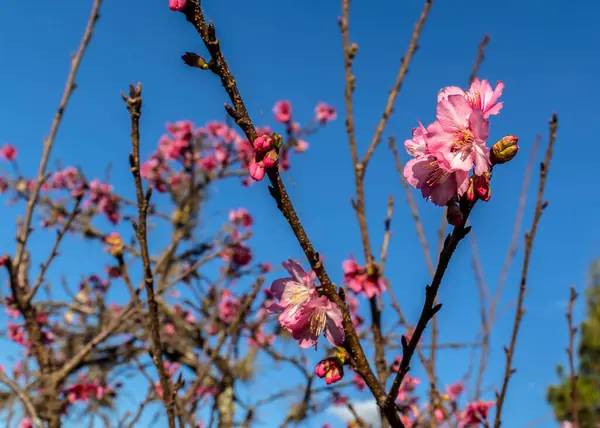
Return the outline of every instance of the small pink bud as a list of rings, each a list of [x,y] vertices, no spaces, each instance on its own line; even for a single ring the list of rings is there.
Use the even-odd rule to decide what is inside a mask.
[[[6,160],[7,161],[13,161],[16,159],[17,151],[16,147],[6,144],[5,143],[0,150],[0,157]]]
[[[485,173],[481,176],[473,176],[474,190],[478,198],[486,202],[491,198],[490,176],[489,173]]]
[[[266,154],[263,160],[264,167],[267,168],[271,168],[276,166],[278,158],[278,154],[276,150],[273,149],[266,153]]]
[[[259,153],[261,152],[265,152],[271,149],[273,145],[273,141],[271,137],[267,135],[263,135],[258,137],[257,137],[254,142],[254,147],[255,151]]]
[[[454,226],[459,226],[463,219],[463,215],[458,205],[452,201],[447,204],[447,219],[448,223]]]
[[[173,11],[182,11],[186,8],[187,0],[169,0],[169,8]]]
[[[490,155],[490,158],[492,165],[501,164],[509,161],[513,159],[516,155],[520,147],[517,145],[518,139],[517,137],[511,135],[507,135],[495,144],[492,147]]]
[[[306,151],[308,149],[309,145],[309,143],[303,140],[298,140],[295,146],[294,147],[294,151],[298,153],[302,153]]]
[[[250,163],[249,165],[249,169],[250,175],[255,181],[261,181],[264,177],[265,173],[265,169],[261,162],[259,163],[258,164],[254,158]]]
[[[330,357],[320,361],[315,368],[315,374],[321,378],[325,378],[326,384],[331,384],[341,380],[344,374],[343,368],[343,364],[338,358],[334,357]]]

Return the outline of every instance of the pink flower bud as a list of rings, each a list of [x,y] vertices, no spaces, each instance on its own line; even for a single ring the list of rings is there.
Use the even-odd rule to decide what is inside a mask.
[[[294,147],[294,151],[298,153],[302,153],[306,151],[308,149],[309,145],[309,143],[303,140],[298,140],[295,146]]]
[[[186,8],[187,0],[169,0],[169,8],[173,11],[182,11]]]
[[[486,202],[491,198],[490,176],[489,173],[485,173],[480,176],[473,176],[473,180],[474,188],[475,193],[478,198]]]
[[[337,382],[342,379],[344,373],[343,369],[343,365],[340,360],[334,357],[330,357],[320,361],[315,368],[315,373],[321,378],[325,378],[326,384],[331,384]]]
[[[16,147],[6,144],[5,143],[0,150],[0,157],[6,160],[7,161],[13,161],[16,159],[17,151]]]
[[[263,160],[264,167],[267,168],[271,168],[276,166],[278,158],[278,154],[276,150],[273,149],[266,153],[266,154]]]
[[[516,155],[520,147],[517,145],[518,139],[517,137],[511,135],[507,135],[495,144],[492,147],[490,155],[490,158],[492,165],[501,164],[509,161],[513,159]]]
[[[259,153],[261,152],[265,152],[271,149],[273,145],[273,141],[271,137],[267,135],[263,135],[258,137],[257,137],[254,142],[254,147],[255,151]]]
[[[258,164],[254,158],[250,163],[249,168],[250,176],[256,181],[261,181],[264,177],[265,173],[265,169],[263,165],[262,164],[261,166],[262,162]]]

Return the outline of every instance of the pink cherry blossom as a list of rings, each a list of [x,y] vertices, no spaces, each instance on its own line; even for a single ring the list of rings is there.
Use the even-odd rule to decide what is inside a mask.
[[[497,101],[502,94],[504,87],[503,81],[498,81],[494,90],[488,80],[476,78],[471,84],[469,90],[465,93],[461,88],[454,86],[444,87],[438,94],[438,102],[447,99],[452,95],[459,95],[464,97],[475,111],[476,108],[481,111],[484,118],[488,118],[489,116],[498,114],[504,104]]]
[[[362,292],[367,298],[371,298],[376,295],[380,296],[382,292],[386,289],[385,281],[375,266],[371,267],[362,267],[357,264],[354,258],[350,257],[350,259],[343,261],[344,281],[348,286],[349,289],[358,294]]]
[[[412,133],[412,138],[405,140],[405,147],[407,152],[411,155],[415,157],[421,156],[426,154],[427,150],[426,142],[425,138],[427,135],[427,129],[419,121],[419,125],[417,128],[413,128]]]
[[[355,373],[352,380],[353,383],[359,391],[361,391],[365,390],[367,386],[366,383],[361,375],[357,373]]]
[[[475,402],[468,403],[466,409],[461,413],[460,418],[460,425],[458,426],[465,427],[472,425],[481,423],[488,418],[489,409],[494,406],[495,403],[491,401],[479,401]]]
[[[255,151],[259,153],[268,151],[269,150],[273,147],[273,140],[271,136],[267,135],[261,135],[254,140],[254,147]]]
[[[257,162],[254,158],[250,163],[249,168],[250,176],[256,181],[260,181],[264,178],[265,172],[265,168],[263,163],[261,162]]]
[[[306,152],[309,146],[309,143],[303,140],[298,140],[294,146],[294,151],[297,153],[301,153]]]
[[[280,123],[287,123],[291,121],[292,113],[291,101],[284,100],[286,101],[279,101],[274,105],[273,111],[275,116],[275,120]]]
[[[7,161],[13,161],[16,159],[17,151],[16,147],[12,146],[13,145],[4,144],[0,150],[0,157]]]
[[[316,120],[320,122],[321,124],[325,124],[336,119],[337,117],[336,109],[322,102],[316,106],[315,111],[315,116]]]
[[[169,0],[169,8],[173,11],[182,11],[184,10],[187,3],[187,0]]]
[[[453,171],[459,169],[467,172],[475,166],[475,173],[479,175],[490,170],[489,150],[485,145],[489,131],[489,122],[483,116],[481,110],[474,110],[463,96],[457,95],[451,95],[437,104],[437,120],[427,128],[426,142],[428,151],[435,155],[438,159],[442,158],[446,161],[448,168]]]
[[[230,211],[229,216],[229,221],[236,224],[240,224],[246,228],[250,227],[253,223],[253,219],[247,209],[243,208],[238,208],[240,209]]]
[[[288,325],[294,339],[299,341],[300,348],[308,348],[316,345],[320,336],[324,333],[327,340],[332,344],[336,346],[340,346],[344,343],[345,335],[342,323],[342,315],[338,306],[333,303],[325,296],[310,299],[302,308],[294,322],[289,322]]]
[[[406,165],[404,169],[404,175],[409,183],[414,187],[420,189],[424,198],[428,199],[438,206],[445,206],[448,201],[456,195],[460,196],[465,193],[469,185],[468,172],[460,169],[453,171],[448,165],[443,158],[439,159],[432,155],[413,158]]]
[[[451,384],[446,387],[446,392],[450,398],[451,400],[456,401],[464,390],[464,386],[462,381],[458,381],[458,382]]]
[[[230,323],[234,321],[237,316],[239,309],[240,304],[239,299],[235,298],[230,291],[226,289],[223,291],[221,299],[219,305],[219,316],[222,321],[226,323]]]
[[[24,418],[26,419],[22,419],[18,426],[18,428],[33,428],[33,423],[31,419],[29,418]]]
[[[294,260],[290,259],[282,264],[291,276],[273,281],[270,290],[273,296],[280,303],[273,303],[266,308],[269,313],[278,313],[280,322],[283,327],[290,330],[290,325],[296,321],[303,306],[308,303],[310,299],[316,296],[315,281],[316,276],[313,271],[306,272],[299,263]]]

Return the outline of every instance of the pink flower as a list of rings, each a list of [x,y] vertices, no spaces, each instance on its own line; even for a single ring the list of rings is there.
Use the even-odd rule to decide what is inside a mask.
[[[276,280],[271,285],[270,292],[279,303],[272,302],[266,309],[271,313],[278,313],[280,325],[290,332],[294,338],[299,341],[299,346],[305,348],[313,346],[317,343],[319,336],[324,333],[328,341],[337,346],[341,345],[344,340],[344,331],[342,325],[342,315],[339,307],[328,300],[326,296],[319,297],[314,283],[315,277],[314,272],[305,272],[301,265],[294,260],[290,259],[282,264],[292,276]]]
[[[376,295],[380,296],[382,292],[386,289],[385,281],[379,273],[378,268],[374,266],[366,267],[362,267],[357,264],[353,257],[343,262],[344,282],[348,285],[349,289],[358,294],[359,293],[363,292],[367,298],[371,298]]]
[[[461,413],[460,420],[460,426],[464,427],[465,426],[481,423],[488,418],[489,409],[494,406],[495,403],[491,401],[478,401],[476,402],[468,403],[466,409]]]
[[[290,101],[279,101],[274,105],[273,111],[275,116],[275,120],[280,123],[287,123],[291,121],[292,109]]]
[[[19,428],[33,428],[33,424],[31,419],[30,418],[26,418],[22,420],[21,421],[18,427]]]
[[[230,211],[229,216],[229,221],[236,224],[240,224],[246,227],[250,227],[253,223],[253,219],[247,209],[243,208],[238,208],[240,209]]]
[[[485,144],[489,131],[489,123],[483,116],[481,110],[474,110],[462,95],[451,95],[437,104],[437,120],[427,128],[426,142],[428,151],[433,154],[439,159],[442,158],[446,161],[448,170],[454,171],[458,169],[468,171],[475,166],[475,173],[479,175],[490,170],[489,150]]]
[[[187,0],[169,0],[169,8],[173,11],[182,11],[184,10],[187,3]]]
[[[231,292],[228,290],[223,290],[222,297],[219,306],[219,316],[223,322],[228,323],[228,324],[234,321],[238,313],[240,304],[238,299],[232,296]]]
[[[425,137],[427,136],[427,129],[419,122],[419,127],[413,128],[412,133],[412,139],[405,140],[405,148],[408,153],[413,156],[416,157],[427,154],[427,149]]]
[[[247,339],[248,346],[263,347],[269,345],[273,343],[275,339],[275,335],[271,334],[267,335],[266,336],[262,328],[260,328],[253,332],[253,335]]]
[[[295,145],[294,147],[294,151],[297,153],[301,153],[306,152],[309,146],[309,143],[303,140],[298,140]]]
[[[450,398],[451,400],[456,401],[464,390],[464,386],[462,381],[459,381],[455,383],[447,386],[446,388],[446,392]]]
[[[13,161],[16,159],[17,151],[16,147],[6,144],[4,144],[0,150],[0,157],[1,157],[7,161]]]
[[[287,324],[292,334],[293,338],[299,341],[299,346],[303,348],[308,348],[316,345],[320,335],[324,333],[327,340],[332,344],[336,346],[340,346],[344,343],[345,335],[342,323],[342,315],[338,306],[333,303],[325,296],[310,299],[303,307],[294,323]]]
[[[315,114],[316,120],[320,122],[321,124],[325,124],[336,119],[337,117],[336,109],[326,104],[321,102],[316,106],[315,110]]]
[[[432,155],[428,155],[411,159],[406,165],[404,169],[404,175],[409,183],[414,187],[420,189],[423,197],[430,200],[435,204],[439,206],[445,206],[447,202],[456,195],[460,196],[465,193],[469,186],[468,171],[458,169],[453,171],[444,160]]]
[[[488,118],[489,116],[498,114],[504,104],[497,101],[502,94],[504,87],[503,81],[498,81],[494,90],[488,80],[481,80],[477,77],[471,84],[469,90],[465,93],[461,88],[454,86],[450,86],[442,89],[438,95],[438,103],[452,95],[459,95],[463,96],[474,110],[477,109],[482,112],[484,118]]]
[[[315,368],[315,374],[320,378],[324,378],[327,385],[337,382],[342,379],[344,374],[343,365],[339,359],[334,357],[330,357],[320,361]]]
[[[282,264],[291,276],[275,280],[270,287],[270,291],[273,296],[280,303],[273,303],[266,308],[269,313],[278,313],[280,322],[283,327],[289,330],[288,325],[294,323],[298,316],[302,308],[309,300],[317,295],[315,287],[315,280],[316,276],[313,271],[305,272],[301,265],[294,260],[290,259]]]

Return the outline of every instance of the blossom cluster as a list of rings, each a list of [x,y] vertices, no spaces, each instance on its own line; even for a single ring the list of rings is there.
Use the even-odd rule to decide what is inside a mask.
[[[292,334],[293,338],[299,342],[299,347],[308,348],[316,345],[320,336],[324,333],[327,340],[335,346],[339,346],[343,344],[345,337],[342,321],[342,314],[340,308],[325,296],[321,295],[315,284],[316,274],[312,271],[306,272],[298,262],[290,259],[282,264],[291,276],[273,281],[269,291],[278,302],[272,301],[266,309],[269,313],[278,314],[278,320],[281,326]]]
[[[481,199],[485,201],[489,200],[491,193],[489,182],[492,164],[505,162],[513,157],[518,149],[516,137],[508,136],[502,140],[503,148],[496,146],[492,157],[486,144],[489,134],[489,117],[498,114],[503,106],[503,102],[498,102],[504,87],[503,82],[498,82],[494,90],[487,80],[474,79],[467,92],[456,86],[444,87],[438,95],[435,121],[426,127],[419,122],[419,126],[412,131],[412,138],[405,141],[406,150],[413,158],[404,167],[404,176],[412,186],[421,190],[423,196],[439,206],[443,206],[454,200],[465,197],[469,200]],[[468,177],[472,169],[473,175]]]

